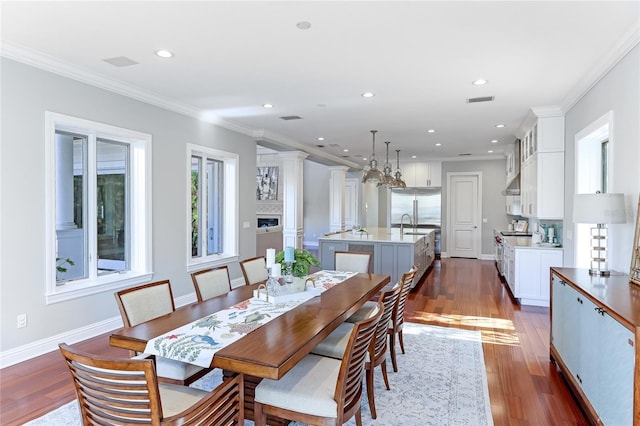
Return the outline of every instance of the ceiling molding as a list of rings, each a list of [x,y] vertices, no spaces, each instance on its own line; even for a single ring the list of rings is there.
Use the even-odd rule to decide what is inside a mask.
[[[640,22],[635,22],[629,29],[608,52],[607,54],[603,56],[599,62],[593,66],[577,84],[570,90],[561,103],[561,108],[565,114],[585,95],[624,57],[640,42]]]

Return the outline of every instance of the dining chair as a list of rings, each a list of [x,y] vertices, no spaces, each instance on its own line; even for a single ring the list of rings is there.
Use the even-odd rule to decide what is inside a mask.
[[[123,320],[124,327],[132,327],[136,325],[175,311],[175,306],[169,279],[125,289],[115,293],[116,300]],[[156,357],[156,363],[157,373],[161,380],[172,383],[187,385],[207,374],[211,369],[205,368],[191,364],[160,357]],[[132,355],[144,357],[149,355],[132,353]]]
[[[374,368],[380,365],[385,385],[387,390],[390,390],[386,366],[387,338],[387,329],[395,306],[401,291],[402,285],[398,284],[391,289],[380,294],[379,301],[383,307],[383,311],[367,354],[365,366],[368,401],[372,419],[376,419],[377,415],[375,406],[374,389]],[[341,359],[344,355],[349,336],[354,326],[353,323],[344,322],[312,350],[311,353],[324,356]]]
[[[191,273],[192,281],[194,285],[198,302],[213,298],[231,291],[232,287],[228,270],[228,266],[225,265],[217,267]]]
[[[249,285],[268,280],[268,276],[266,268],[266,260],[264,256],[258,256],[252,258],[246,259],[240,262],[240,265],[246,285]]]
[[[405,354],[402,331],[404,320],[405,305],[409,293],[412,288],[412,283],[418,268],[414,266],[409,271],[403,274],[400,280],[402,288],[396,304],[394,308],[387,332],[389,336],[389,344],[392,363],[394,372],[398,371],[396,358],[395,341],[395,337],[397,334],[402,353]]]
[[[59,347],[69,369],[73,380],[83,425],[113,425],[141,423],[155,425],[244,425],[244,376],[240,374],[228,378],[210,392],[185,386],[158,382],[153,359],[129,359],[101,357],[78,351],[63,342]]]
[[[371,253],[359,252],[335,251],[334,254],[334,270],[339,271],[344,271],[362,273],[369,273],[371,264]]]
[[[288,372],[278,380],[264,379],[255,388],[254,410],[255,426],[265,426],[267,415],[316,425],[341,425],[355,415],[357,425],[361,426],[361,400],[365,358],[384,307],[380,304],[378,312],[371,317],[354,324],[342,360],[311,354],[306,355]]]

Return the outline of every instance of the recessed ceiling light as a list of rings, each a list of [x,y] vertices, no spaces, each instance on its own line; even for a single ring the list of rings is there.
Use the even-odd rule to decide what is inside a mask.
[[[505,126],[505,124],[496,124],[495,127],[498,128],[504,128]]]
[[[437,147],[439,147],[443,144],[439,143],[436,143],[435,146]]]
[[[411,155],[413,156],[410,158],[414,159],[418,157],[416,155]]]
[[[326,139],[323,137],[318,137],[317,140],[319,141],[323,141]]]
[[[268,103],[266,103],[262,105],[264,108],[273,108],[273,104]]]
[[[492,153],[495,151],[491,150],[488,150],[488,153]]]
[[[473,85],[483,85],[488,83],[488,81],[484,79],[477,79],[472,82]]]
[[[437,131],[434,129],[431,129],[427,130],[427,133],[434,133]]]
[[[343,152],[349,152],[349,149],[343,149]]]
[[[310,28],[311,27],[311,23],[307,21],[301,21],[296,24],[296,27],[301,30],[306,30]]]
[[[175,56],[173,52],[170,51],[165,49],[160,49],[162,50],[158,50],[154,53],[158,56],[162,58],[171,58]]]
[[[370,98],[375,96],[375,94],[371,92],[363,92],[361,96],[366,98]]]
[[[496,139],[492,140],[491,141],[492,144],[498,143],[498,140]]]
[[[367,161],[367,158],[366,157],[362,157],[362,161]]]

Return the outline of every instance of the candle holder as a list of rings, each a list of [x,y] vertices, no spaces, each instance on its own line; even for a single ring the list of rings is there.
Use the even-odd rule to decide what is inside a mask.
[[[272,276],[272,267],[266,267],[268,276],[267,283],[266,282],[267,295],[277,296],[279,290],[280,284],[276,278]]]
[[[284,271],[283,270],[284,280],[287,283],[292,283],[293,281],[293,263],[295,263],[295,260],[291,261],[283,261],[282,263]]]

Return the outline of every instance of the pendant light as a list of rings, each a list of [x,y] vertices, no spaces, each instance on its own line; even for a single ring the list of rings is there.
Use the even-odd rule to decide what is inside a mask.
[[[399,164],[399,154],[400,150],[396,150],[397,156],[397,169],[395,173],[395,179],[393,185],[394,187],[401,188],[406,188],[406,183],[402,180],[402,176]]]
[[[363,176],[362,183],[377,183],[383,180],[383,175],[377,168],[377,162],[375,158],[375,135],[377,132],[377,130],[371,130],[373,137],[373,150],[369,164],[369,169]]]
[[[382,186],[393,187],[395,180],[392,174],[392,166],[389,162],[389,146],[390,142],[386,140],[386,161],[383,168],[383,177],[381,181],[377,185],[378,187]]]

